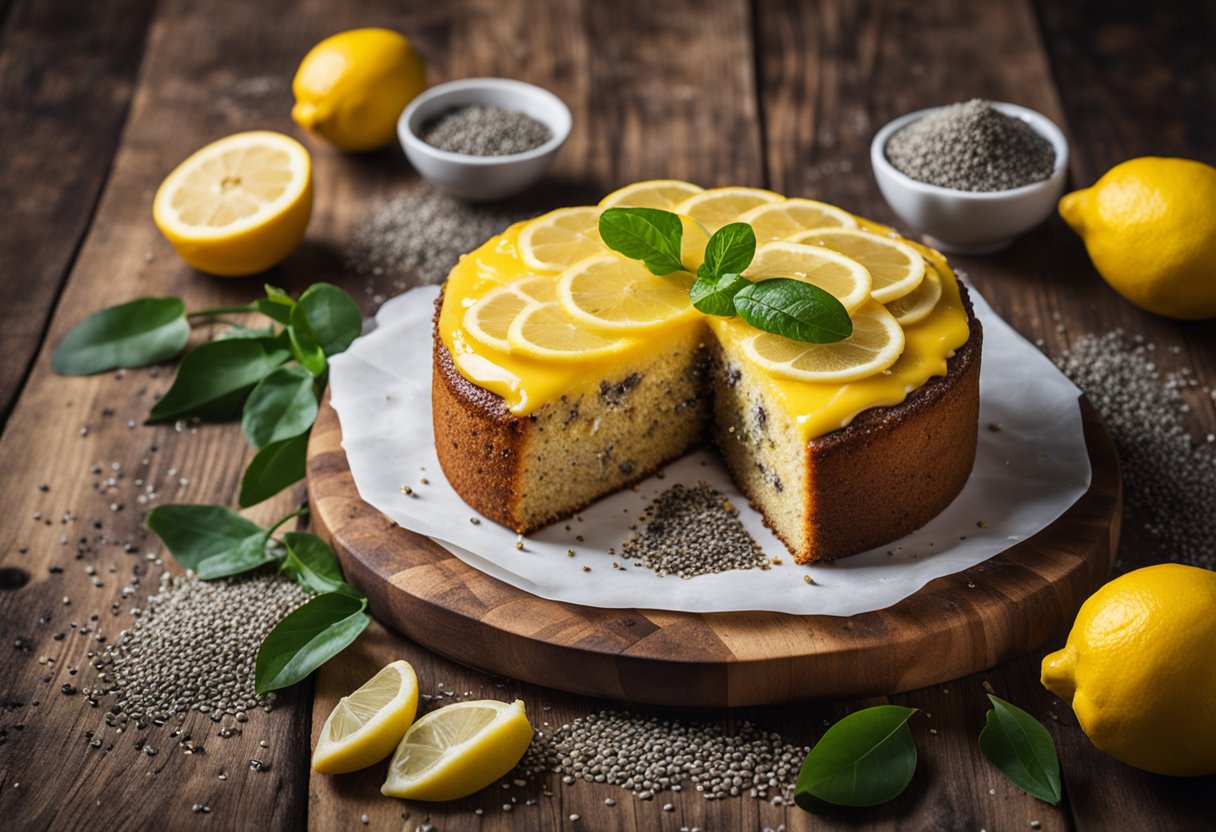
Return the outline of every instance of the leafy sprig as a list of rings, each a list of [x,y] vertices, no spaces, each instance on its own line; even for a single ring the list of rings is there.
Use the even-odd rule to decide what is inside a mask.
[[[774,277],[753,282],[742,274],[752,262],[758,242],[749,224],[736,222],[719,228],[707,242],[702,263],[696,271],[696,280],[690,290],[690,300],[695,308],[707,315],[731,317],[737,313],[750,325],[763,331],[810,343],[831,343],[843,340],[852,334],[852,322],[840,301],[821,288],[792,278]],[[683,226],[677,214],[652,208],[609,208],[599,218],[600,237],[608,247],[630,258],[642,261],[653,274],[662,276],[682,271]]]

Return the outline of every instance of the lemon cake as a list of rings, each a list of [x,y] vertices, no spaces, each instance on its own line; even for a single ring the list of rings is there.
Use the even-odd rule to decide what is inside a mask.
[[[444,285],[435,316],[433,406],[436,449],[445,474],[463,500],[486,517],[526,535],[640,479],[709,440],[717,446],[737,484],[798,562],[834,559],[887,543],[922,526],[951,502],[963,486],[973,465],[977,435],[981,330],[963,288],[942,255],[831,205],[750,188],[701,189],[687,182],[661,181],[629,185],[595,206],[564,208],[510,228],[461,259]],[[835,343],[808,343],[751,327],[741,316],[702,315],[688,296],[712,232],[734,221],[749,224],[758,244],[743,277],[753,282],[781,276],[813,284],[834,296],[851,319],[852,335]],[[615,207],[657,207],[679,215],[683,231],[679,272],[661,277],[604,245],[598,230],[601,213]]]

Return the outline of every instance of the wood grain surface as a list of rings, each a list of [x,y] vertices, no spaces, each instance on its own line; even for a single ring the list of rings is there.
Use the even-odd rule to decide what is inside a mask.
[[[523,696],[537,727],[559,725],[612,703],[484,675],[377,627],[267,715],[253,714],[242,736],[223,740],[205,718],[189,724],[206,753],[187,756],[168,734],[116,735],[94,750],[84,732],[98,729],[102,715],[58,687],[86,673],[87,638],[52,636],[96,612],[111,637],[130,620],[107,612],[138,559],[122,550],[162,552],[142,531],[135,479],[157,485],[158,500],[232,504],[249,454],[236,426],[138,426],[171,368],[70,380],[50,375],[49,349],[74,323],[103,306],[142,295],[181,293],[190,307],[248,301],[264,280],[296,290],[321,278],[343,285],[371,309],[400,276],[358,276],[344,269],[344,248],[375,206],[414,179],[398,148],[349,157],[308,138],[316,180],[316,206],[306,245],[271,273],[248,280],[219,280],[194,273],[179,261],[150,224],[151,197],[164,175],[198,146],[233,131],[268,127],[299,136],[289,119],[291,78],[301,57],[320,38],[354,26],[385,25],[407,33],[427,60],[432,80],[503,74],[544,83],[570,103],[577,127],[538,197],[565,204],[594,198],[628,181],[652,176],[759,185],[835,200],[860,213],[890,219],[865,162],[869,138],[881,123],[905,110],[984,94],[1026,104],[1051,115],[1072,136],[1072,183],[1086,186],[1108,167],[1135,154],[1175,154],[1216,162],[1216,62],[1212,3],[913,0],[714,0],[667,2],[576,0],[371,0],[367,2],[190,0],[0,0],[0,411],[8,414],[0,444],[0,816],[0,829],[415,829],[758,830],[762,829],[997,830],[1207,830],[1216,814],[1214,779],[1175,780],[1137,772],[1096,752],[1063,704],[1038,684],[1039,649],[980,674],[886,698],[679,714],[734,727],[745,718],[805,744],[853,709],[884,701],[921,709],[911,725],[921,758],[915,780],[901,799],[873,810],[815,815],[747,799],[712,801],[682,793],[670,813],[606,785],[550,783],[536,805],[503,813],[502,803],[534,799],[517,788],[492,788],[463,801],[429,807],[379,797],[383,767],[335,778],[308,775],[309,737],[341,696],[393,657],[412,661],[428,694],[438,688],[499,698]],[[958,261],[1000,314],[1054,357],[1081,335],[1121,329],[1156,342],[1162,371],[1190,368],[1203,385],[1216,386],[1216,327],[1157,319],[1121,301],[1097,277],[1078,239],[1055,217],[999,255]],[[1065,802],[1050,807],[1017,790],[982,758],[976,744],[989,688],[1042,718],[1056,736],[1065,778]],[[1145,517],[1125,516],[1117,570],[1146,564]],[[1216,433],[1216,409],[1200,389],[1186,392],[1193,434]],[[301,488],[250,514],[263,521],[304,496]],[[247,770],[255,753],[272,763],[263,773]],[[151,758],[134,747],[146,737],[160,753]],[[95,566],[104,585],[94,588],[85,567]]]

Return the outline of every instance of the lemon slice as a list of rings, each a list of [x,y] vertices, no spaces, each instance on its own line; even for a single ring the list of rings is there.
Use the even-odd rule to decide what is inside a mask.
[[[859,380],[879,373],[893,365],[903,352],[905,340],[903,330],[892,315],[880,304],[871,300],[851,315],[854,331],[848,339],[830,344],[814,344],[797,341],[762,331],[743,342],[742,348],[747,357],[772,375],[799,381],[819,383],[840,383]]]
[[[529,304],[557,301],[555,279],[549,276],[533,276],[495,288],[484,295],[465,311],[462,322],[463,327],[473,339],[487,346],[506,352],[511,350],[507,332],[512,322]]]
[[[661,277],[653,275],[640,262],[606,254],[591,257],[566,269],[557,282],[557,294],[562,308],[574,320],[597,329],[615,332],[642,331],[693,314],[688,292],[693,279],[684,272]]]
[[[792,237],[793,242],[823,246],[857,260],[871,273],[872,281],[871,297],[880,303],[888,303],[911,292],[919,286],[926,271],[925,258],[906,242],[864,230],[843,228],[817,228]]]
[[[829,249],[784,241],[773,241],[758,246],[754,258],[743,274],[754,280],[770,277],[789,277],[813,284],[835,296],[850,314],[869,300],[872,286],[871,276],[864,266],[852,259]]]
[[[569,316],[558,302],[530,304],[517,314],[509,326],[507,340],[512,351],[532,357],[560,361],[577,361],[607,356],[624,350],[631,342],[626,338],[594,332]]]
[[[313,754],[312,765],[316,771],[327,774],[345,773],[368,767],[388,756],[401,740],[413,721],[418,703],[418,686],[415,672],[410,664],[402,659],[387,665],[354,692],[340,700],[323,725]]]
[[[751,225],[758,241],[762,243],[772,240],[792,239],[796,235],[810,229],[833,226],[847,228],[856,228],[858,224],[855,218],[847,212],[834,206],[808,199],[797,198],[759,205],[741,214],[737,220]]]
[[[533,736],[533,730],[527,719],[524,704],[520,699],[510,704],[489,699],[456,703],[425,714],[407,731],[390,763],[388,776],[380,791],[387,796],[430,801],[452,800],[467,796],[489,785],[510,771],[524,754]]]
[[[264,271],[285,258],[302,241],[311,213],[313,191],[310,156],[304,146],[288,136],[266,130],[234,134],[210,144],[191,155],[166,177],[156,194],[153,206],[153,220],[184,261],[198,270],[225,276],[239,276]]]
[[[601,208],[620,207],[646,207],[672,211],[681,201],[704,190],[699,186],[679,180],[649,180],[631,184],[615,191],[603,198],[599,204]]]
[[[557,301],[557,283],[554,276],[546,275],[538,275],[517,280],[508,285],[511,289],[527,298],[542,303]]]
[[[884,305],[903,328],[919,322],[927,317],[933,310],[943,294],[941,280],[935,268],[926,264],[924,278],[918,287],[911,292]]]
[[[761,205],[785,200],[782,195],[762,189],[743,187],[726,187],[702,191],[685,199],[673,209],[678,213],[684,214],[698,221],[711,233],[725,225],[738,219],[742,213]]]
[[[558,209],[534,219],[525,225],[518,238],[519,254],[529,267],[544,271],[559,271],[580,260],[607,250],[599,236],[598,225],[601,208],[589,206]]]

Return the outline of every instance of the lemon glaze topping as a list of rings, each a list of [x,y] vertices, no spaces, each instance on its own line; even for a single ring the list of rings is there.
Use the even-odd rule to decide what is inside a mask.
[[[707,329],[722,342],[735,342],[756,332],[738,317],[726,318],[693,315],[650,329],[610,356],[570,362],[547,361],[495,349],[470,338],[461,324],[465,310],[492,289],[541,272],[525,266],[516,244],[524,223],[519,223],[462,258],[449,275],[439,321],[439,335],[451,353],[455,367],[469,381],[502,397],[511,413],[524,416],[563,396],[574,397],[597,390],[601,381],[619,374],[621,368],[644,364],[659,343],[690,343],[707,338]],[[969,339],[969,327],[956,279],[942,254],[914,243],[942,282],[942,296],[926,319],[903,328],[906,341],[903,354],[889,370],[849,383],[823,384],[777,378],[755,365],[751,368],[777,400],[784,402],[806,441],[848,425],[860,413],[871,408],[897,405],[932,377],[946,375],[948,358]],[[892,233],[889,228],[858,218],[861,227],[879,234]]]

